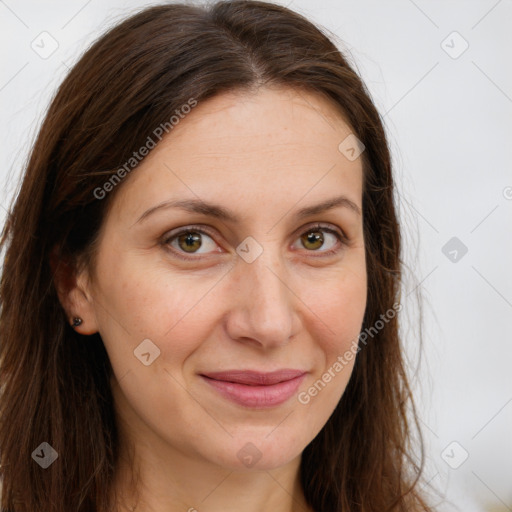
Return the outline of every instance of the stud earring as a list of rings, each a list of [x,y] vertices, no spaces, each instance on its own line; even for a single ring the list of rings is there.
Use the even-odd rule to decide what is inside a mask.
[[[73,324],[72,322],[73,327],[76,327],[81,325],[83,321],[82,320],[80,317],[74,317],[73,320]]]

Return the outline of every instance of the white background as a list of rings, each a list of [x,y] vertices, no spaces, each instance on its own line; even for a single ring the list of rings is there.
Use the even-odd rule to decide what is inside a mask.
[[[512,511],[512,271],[512,64],[512,0],[453,1],[401,0],[378,1],[290,0],[280,1],[337,35],[337,43],[360,72],[385,122],[392,148],[406,248],[407,280],[403,293],[406,315],[403,331],[411,366],[427,448],[426,479],[453,504],[444,504],[439,510],[484,511]],[[0,209],[2,224],[29,148],[52,94],[66,73],[90,43],[115,22],[150,2],[110,0],[36,1],[0,0],[0,42],[2,64],[0,71],[0,151],[2,155]],[[415,372],[418,353],[418,319],[412,298],[420,290],[424,306],[423,352],[419,371]],[[41,44],[41,32],[46,31],[59,43],[55,52],[44,60],[30,46]],[[443,254],[442,248],[454,236],[469,249],[466,254],[449,246]],[[442,459],[446,459],[455,467],[467,451],[469,457],[455,470]]]

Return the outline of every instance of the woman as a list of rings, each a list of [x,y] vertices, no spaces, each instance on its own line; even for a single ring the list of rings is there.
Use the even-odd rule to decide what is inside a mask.
[[[3,483],[2,508],[13,512],[168,511],[431,511],[417,488],[423,462],[412,453],[407,413],[414,410],[401,353],[396,312],[400,310],[401,244],[394,203],[390,155],[381,120],[362,82],[330,40],[314,25],[286,8],[267,3],[241,0],[198,7],[181,4],[150,7],[111,29],[86,52],[62,84],[45,118],[3,233],[2,246],[6,251],[2,278],[0,447]]]

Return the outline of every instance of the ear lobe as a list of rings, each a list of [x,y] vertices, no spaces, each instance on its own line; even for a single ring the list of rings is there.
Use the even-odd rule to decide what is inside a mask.
[[[72,327],[81,334],[93,334],[98,332],[96,320],[94,312],[94,306],[87,289],[85,275],[77,275],[76,266],[67,259],[59,256],[55,248],[50,255],[50,265],[57,294],[68,319],[69,324],[72,325],[74,317],[80,317],[82,321],[81,325]]]

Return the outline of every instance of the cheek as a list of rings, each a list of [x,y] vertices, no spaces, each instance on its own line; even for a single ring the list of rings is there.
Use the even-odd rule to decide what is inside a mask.
[[[322,286],[304,295],[303,301],[310,306],[313,313],[310,320],[316,323],[317,343],[322,348],[327,359],[331,360],[346,351],[353,341],[358,339],[362,325],[367,299],[367,282],[364,262],[348,269],[344,268],[330,279],[322,280]]]
[[[315,332],[315,347],[317,364],[314,372],[302,385],[297,398],[299,403],[309,408],[311,413],[307,415],[311,428],[317,431],[321,428],[336,406],[344,392],[350,378],[358,352],[358,341],[362,326],[367,298],[367,281],[364,266],[359,265],[350,271],[345,270],[325,283],[321,290],[309,293],[303,300],[312,306],[314,314],[309,317],[316,327],[310,327],[311,332]]]
[[[111,271],[110,258],[105,258],[98,266],[98,277],[101,287],[95,294],[97,301],[96,311],[100,325],[100,332],[117,375],[123,375],[129,370],[140,370],[140,364],[134,357],[134,352],[144,340],[149,339],[155,346],[155,354],[159,352],[159,366],[166,362],[178,365],[200,346],[201,342],[208,334],[207,317],[201,313],[208,292],[216,282],[209,279],[201,279],[188,275],[168,271],[152,264],[141,264],[142,258],[118,257],[115,266],[115,271]]]

